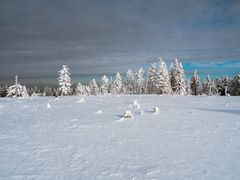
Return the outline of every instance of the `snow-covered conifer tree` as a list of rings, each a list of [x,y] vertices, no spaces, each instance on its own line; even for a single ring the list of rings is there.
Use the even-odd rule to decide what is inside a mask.
[[[85,94],[83,95],[91,95],[91,90],[89,86],[88,85],[84,85],[84,92]]]
[[[151,94],[155,94],[156,92],[156,84],[158,69],[156,63],[153,64],[152,63],[149,69],[147,80],[147,85],[148,93]]]
[[[7,90],[8,88],[6,84],[4,87],[3,85],[0,89],[0,97],[5,97],[7,94]]]
[[[212,96],[213,95],[212,90],[212,82],[210,77],[209,74],[206,78],[205,82],[203,82],[203,93],[209,96]]]
[[[187,79],[185,85],[186,83],[186,93],[187,95],[191,95],[192,94],[191,87],[191,82],[188,78],[188,81]]]
[[[238,96],[240,96],[240,73],[237,75],[236,75],[232,81],[230,88],[231,95]]]
[[[105,74],[101,79],[101,83],[100,90],[103,95],[108,94],[109,88],[109,80]]]
[[[18,84],[18,78],[19,77],[15,76],[15,84],[11,86],[7,89],[7,97],[28,97],[29,95],[27,91],[26,86],[22,86],[19,82]]]
[[[117,73],[112,86],[111,89],[111,93],[116,94],[114,93],[119,94],[123,92],[123,84],[121,76],[119,72]]]
[[[161,57],[160,59],[159,68],[157,72],[156,79],[156,83],[157,93],[162,94],[171,94],[172,92],[171,84],[170,82],[170,78],[168,72],[167,67],[165,63]]]
[[[134,86],[135,88],[134,83],[135,85],[134,81],[135,83],[135,78],[132,70],[128,70],[126,74],[127,82],[126,81],[127,85],[126,84],[127,88],[127,93],[130,94],[134,94]]]
[[[78,95],[85,95],[85,91],[84,93],[85,90],[82,84],[80,83],[78,83],[76,89],[75,90],[75,94]]]
[[[136,79],[135,77],[136,81],[135,79],[136,85],[135,84],[136,89],[136,93],[138,94],[142,94],[145,90],[145,83],[144,76],[144,72],[142,68],[140,68],[136,73],[135,75]]]
[[[91,89],[91,93],[92,95],[96,95],[99,94],[99,89],[95,79],[93,79],[89,84],[89,88]]]
[[[43,92],[44,96],[53,96],[54,95],[53,91],[51,87],[46,86],[46,88],[45,86]]]
[[[230,85],[230,81],[228,77],[229,76],[226,76],[222,78],[217,78],[216,81],[216,87],[218,91],[219,95],[224,96],[225,96],[229,93],[228,89],[229,83]]]
[[[58,77],[59,83],[59,94],[63,96],[70,95],[72,91],[71,86],[72,85],[69,70],[68,66],[64,65],[63,64],[63,68],[59,71],[59,79]]]
[[[180,64],[177,59],[175,59],[175,63],[172,69],[171,70],[171,83],[172,89],[174,94],[183,95],[187,94],[186,93],[186,86],[184,78],[185,76],[182,64],[181,65],[181,61]]]
[[[200,79],[197,73],[197,69],[196,71],[195,69],[194,74],[191,79],[191,87],[192,95],[199,95],[201,91],[200,86]]]

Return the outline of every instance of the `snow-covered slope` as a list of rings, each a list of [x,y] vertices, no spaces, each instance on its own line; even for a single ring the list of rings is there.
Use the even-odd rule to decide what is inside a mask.
[[[175,96],[163,96],[148,95],[144,96],[104,96],[74,97],[13,99],[5,98],[0,99],[0,180],[11,179],[62,179],[67,180],[84,179],[88,180],[95,179],[113,180],[118,179],[211,179],[227,179],[240,180],[240,97],[209,97]],[[123,116],[126,110],[131,110],[134,119],[124,119]],[[139,109],[133,107],[134,99],[141,105]],[[159,107],[159,114],[153,114],[153,107]]]

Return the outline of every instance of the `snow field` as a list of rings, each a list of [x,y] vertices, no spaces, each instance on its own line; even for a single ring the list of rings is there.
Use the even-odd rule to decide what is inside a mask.
[[[89,180],[94,179],[180,179],[239,179],[240,175],[240,97],[177,96],[167,96],[149,95],[113,96],[86,96],[58,97],[38,97],[22,99],[4,98],[0,100],[0,180],[17,179],[85,179]],[[126,110],[130,110],[135,118],[122,118]],[[141,108],[129,107],[136,99]],[[153,114],[154,107],[159,107],[159,114]]]

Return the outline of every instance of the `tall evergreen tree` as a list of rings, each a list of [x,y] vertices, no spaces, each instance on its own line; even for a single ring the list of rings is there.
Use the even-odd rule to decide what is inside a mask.
[[[135,84],[135,78],[132,70],[128,70],[126,74],[126,80],[127,78],[126,83],[127,93],[130,94],[134,94]]]
[[[53,91],[51,87],[46,86],[45,88],[44,86],[44,91],[43,92],[44,96],[53,96],[54,95]]]
[[[111,88],[111,93],[114,94],[119,94],[123,92],[123,84],[121,76],[119,72],[118,72],[115,77],[114,81]]]
[[[229,93],[228,89],[228,85],[229,86],[231,81],[229,80],[228,76],[225,76],[221,78],[217,78],[216,81],[216,87],[218,91],[219,95],[224,96],[225,96]]]
[[[140,68],[136,73],[135,75],[136,79],[135,77],[136,81],[135,79],[136,85],[135,84],[136,89],[136,93],[138,94],[142,94],[145,90],[145,83],[144,76],[144,72],[142,68]]]
[[[108,94],[109,88],[109,80],[105,74],[101,79],[101,84],[100,88],[101,94],[106,95],[104,94]]]
[[[240,73],[236,75],[232,81],[230,88],[231,95],[238,96],[240,96]]]
[[[191,84],[191,82],[188,78],[188,81],[187,79],[185,83],[186,85],[186,94],[188,95],[192,95]]]
[[[152,66],[150,66],[147,78],[147,89],[149,90],[147,90],[149,94],[156,94],[156,85],[157,77],[158,69],[156,63],[152,64],[150,65]]]
[[[99,89],[95,79],[94,79],[89,83],[89,87],[91,91],[92,96],[93,95],[95,95],[99,94]]]
[[[200,86],[200,79],[197,73],[197,70],[195,70],[194,73],[193,77],[192,75],[190,86],[191,86],[192,95],[199,95],[201,91]]]
[[[213,84],[211,79],[209,75],[206,77],[205,83],[204,81],[203,84],[203,93],[209,96],[212,96],[213,95],[212,88],[212,84]]]
[[[176,58],[175,61],[174,65],[171,70],[171,84],[173,91],[174,94],[181,95],[185,95],[186,93],[186,86],[184,78],[185,76],[182,64],[181,65],[181,61],[180,64]]]
[[[167,67],[165,63],[161,57],[160,59],[159,68],[156,75],[156,79],[155,83],[156,83],[157,92],[160,94],[171,94],[172,92],[171,84],[170,82],[170,78],[168,72]]]
[[[80,83],[78,83],[76,89],[75,90],[75,94],[78,95],[85,95],[85,91],[84,86]]]
[[[59,72],[59,79],[58,77],[59,83],[59,94],[63,96],[70,95],[72,92],[71,85],[72,85],[69,70],[68,66],[64,65],[63,65],[62,69]]]

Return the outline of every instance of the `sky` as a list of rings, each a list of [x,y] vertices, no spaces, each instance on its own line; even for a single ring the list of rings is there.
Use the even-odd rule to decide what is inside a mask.
[[[197,68],[201,75],[221,76],[227,74],[232,76],[240,71],[240,0],[234,0],[128,0],[43,0],[39,1],[25,0],[0,0],[0,83],[13,82],[14,76],[18,75],[20,80],[25,83],[57,83],[58,72],[63,64],[69,65],[74,81],[80,81],[94,75],[111,74],[118,72],[124,73],[129,69],[136,70],[142,66],[146,72],[150,64],[158,61],[160,56],[169,64],[177,57],[182,62],[188,76]]]

